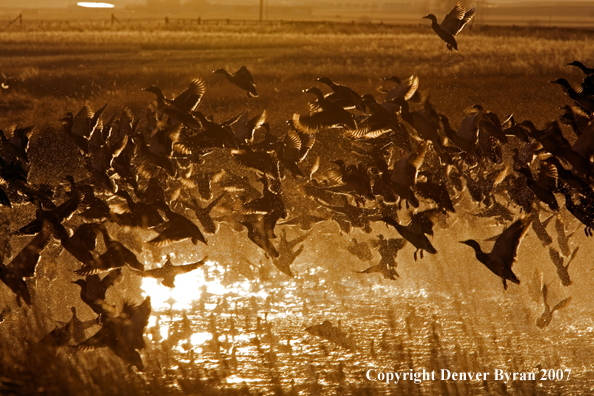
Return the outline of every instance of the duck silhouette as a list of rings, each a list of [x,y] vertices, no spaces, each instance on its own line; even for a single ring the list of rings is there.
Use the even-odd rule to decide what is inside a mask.
[[[98,314],[102,313],[104,309],[106,294],[107,290],[111,287],[121,278],[122,274],[121,268],[110,270],[103,278],[98,274],[89,275],[84,279],[79,279],[73,282],[74,283],[81,287],[80,294],[81,300],[91,308],[95,312]]]
[[[139,305],[135,305],[125,302],[121,312],[117,313],[116,309],[110,307],[103,312],[101,316],[102,328],[94,335],[76,346],[76,350],[91,350],[99,348],[108,348],[120,358],[129,364],[135,366],[138,370],[142,371],[144,367],[141,357],[137,350],[145,348],[145,344],[143,334],[148,323],[151,311],[151,306],[150,297],[148,297]]]
[[[170,106],[177,108],[181,112],[189,113],[195,110],[201,102],[206,90],[206,85],[203,79],[195,77],[187,88],[173,99],[167,99],[163,94],[161,89],[155,85],[142,90],[155,94],[157,98],[157,103],[160,109]]]
[[[253,98],[258,97],[258,93],[257,93],[254,79],[252,75],[249,71],[245,66],[241,66],[236,73],[231,73],[221,68],[217,69],[213,73],[217,74],[221,74],[226,77],[229,82],[245,91],[246,91],[248,97]]]
[[[458,50],[455,36],[461,32],[463,28],[473,17],[476,11],[476,6],[471,7],[468,11],[461,2],[457,2],[454,8],[445,16],[443,21],[439,24],[435,15],[429,14],[423,17],[432,21],[431,27],[438,36],[444,41],[445,41],[449,50],[453,49]]]
[[[79,275],[84,276],[95,274],[115,268],[119,268],[126,265],[133,269],[140,271],[144,271],[144,266],[138,259],[135,253],[128,249],[125,245],[111,237],[104,224],[98,224],[97,228],[103,236],[106,251],[99,256],[94,258],[93,261],[74,272]]]
[[[31,305],[31,295],[26,282],[25,278],[33,277],[38,263],[41,257],[41,253],[47,246],[51,242],[54,231],[52,224],[46,220],[43,219],[41,229],[37,235],[6,265],[0,265],[0,279],[16,296],[19,307],[24,301],[26,305]]]
[[[512,266],[515,260],[517,253],[517,249],[531,222],[531,217],[524,217],[516,221],[501,233],[497,238],[494,247],[490,253],[483,252],[478,242],[473,239],[459,242],[473,247],[477,259],[490,270],[501,278],[503,283],[504,289],[507,289],[507,280],[517,284],[521,283],[512,270]]]
[[[310,104],[311,114],[307,115],[294,114],[292,120],[294,127],[300,132],[307,134],[316,134],[322,129],[339,127],[340,126],[348,130],[354,130],[357,128],[356,123],[351,114],[340,105],[325,98],[323,93],[319,88],[313,87],[303,91],[303,92],[315,95],[317,100]]]
[[[147,276],[161,280],[161,284],[170,288],[174,288],[175,286],[174,282],[177,275],[184,274],[194,270],[204,265],[208,259],[208,256],[194,263],[180,265],[174,266],[171,261],[171,255],[168,255],[165,263],[161,267],[143,271],[141,275],[145,277]]]
[[[458,52],[458,44],[455,38],[462,30],[467,23],[470,22],[476,11],[476,6],[472,6],[468,11],[462,3],[458,2],[450,12],[446,15],[441,23],[437,23],[437,17],[431,13],[422,17],[431,20],[431,27],[436,34],[444,41],[445,41],[449,50],[454,49]]]
[[[565,307],[572,300],[571,296],[564,299],[555,305],[552,309],[548,303],[547,299],[548,295],[548,287],[545,283],[542,288],[543,301],[544,307],[544,311],[541,315],[541,317],[537,319],[536,324],[540,329],[544,329],[545,327],[549,326],[551,322],[553,317],[553,313],[558,310]]]

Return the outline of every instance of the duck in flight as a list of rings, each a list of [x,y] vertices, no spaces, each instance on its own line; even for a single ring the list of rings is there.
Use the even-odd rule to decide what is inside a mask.
[[[16,296],[19,308],[24,301],[26,305],[31,305],[31,294],[24,278],[34,277],[37,264],[39,263],[41,257],[41,253],[48,245],[52,239],[54,229],[51,223],[44,219],[42,223],[41,231],[32,239],[30,243],[23,248],[8,264],[4,264],[0,263],[0,281],[6,285]]]
[[[85,330],[94,326],[101,324],[100,317],[86,321],[82,321],[77,317],[76,308],[71,306],[72,318],[67,322],[62,322],[58,321],[56,328],[42,338],[38,343],[56,347],[68,345],[72,345],[72,343],[78,344],[86,340]]]
[[[152,86],[142,90],[144,91],[152,93],[156,95],[158,105],[159,109],[163,109],[167,107],[172,106],[184,113],[189,113],[197,108],[201,101],[206,91],[206,85],[203,79],[199,78],[195,78],[191,82],[188,88],[178,95],[173,99],[169,99],[165,97],[160,88],[156,86]]]
[[[356,238],[352,238],[346,248],[347,251],[358,258],[363,261],[370,261],[374,258],[367,242],[358,242]]]
[[[430,14],[423,17],[423,18],[432,20],[432,28],[439,37],[444,41],[445,41],[449,50],[453,49],[458,50],[455,37],[473,17],[476,11],[476,6],[472,6],[469,10],[466,10],[463,4],[458,1],[456,5],[445,17],[441,24],[438,24],[436,15]]]
[[[478,242],[473,239],[459,242],[474,248],[477,259],[495,274],[502,278],[504,289],[508,289],[506,281],[508,280],[519,285],[520,281],[512,271],[512,266],[515,260],[517,253],[517,249],[531,222],[531,217],[526,217],[518,220],[502,232],[497,238],[494,247],[490,253],[483,252]]]
[[[155,278],[161,280],[162,285],[171,288],[175,287],[174,281],[176,276],[182,274],[195,270],[205,264],[208,258],[206,257],[197,262],[193,263],[174,266],[171,261],[171,255],[168,255],[165,264],[161,267],[143,271],[141,275]]]
[[[551,309],[551,308],[547,300],[548,294],[548,288],[546,284],[542,288],[543,301],[544,305],[544,311],[541,315],[541,317],[537,319],[536,324],[538,328],[543,329],[549,325],[552,320],[553,313],[558,310],[565,307],[571,300],[571,296],[566,298],[558,303]]]
[[[217,69],[212,73],[220,74],[224,75],[228,81],[240,88],[246,91],[248,97],[253,98],[258,97],[253,76],[245,66],[241,66],[239,70],[235,73],[231,73],[221,68]]]
[[[557,274],[563,286],[569,286],[572,284],[568,270],[569,265],[573,260],[579,249],[579,245],[571,254],[568,258],[567,264],[564,266],[564,258],[554,247],[549,247],[549,254],[552,261],[556,268]]]
[[[331,321],[325,320],[322,324],[309,326],[304,330],[315,336],[320,337],[329,341],[344,348],[353,350],[357,349],[356,345],[352,339],[344,332],[338,327],[333,325]]]
[[[107,273],[102,279],[99,274],[88,275],[85,279],[78,279],[72,283],[76,284],[81,287],[80,294],[81,300],[86,304],[96,313],[100,315],[104,312],[104,308],[106,305],[106,296],[107,290],[121,280],[122,274],[121,268],[116,268]]]
[[[576,60],[566,64],[572,66],[574,66],[578,68],[586,75],[583,80],[581,85],[583,89],[590,93],[594,92],[594,68],[587,67],[581,62]]]
[[[316,79],[316,80],[329,86],[334,92],[325,96],[326,99],[336,103],[347,109],[355,108],[361,112],[365,112],[366,108],[361,96],[359,94],[349,87],[336,83],[327,77],[321,77]]]
[[[141,357],[137,350],[144,349],[145,345],[143,334],[147,326],[152,308],[151,306],[150,297],[147,297],[141,304],[137,305],[125,302],[120,314],[113,308],[106,309],[101,315],[102,328],[91,337],[73,347],[77,350],[92,350],[100,348],[109,348],[116,355],[124,361],[142,371],[144,367]]]

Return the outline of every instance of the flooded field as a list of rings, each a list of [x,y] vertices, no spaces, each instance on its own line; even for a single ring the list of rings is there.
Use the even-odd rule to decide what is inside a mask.
[[[1,58],[0,127],[5,138],[0,140],[0,394],[29,395],[493,395],[582,395],[594,391],[592,232],[594,227],[593,104],[588,69],[594,63],[591,31],[549,29],[489,28],[466,31],[459,39],[459,52],[450,51],[429,26],[351,25],[309,23],[259,26],[141,26],[87,29],[63,25],[0,29],[0,41],[9,55]],[[350,102],[335,92],[351,88]],[[582,60],[584,68],[567,63]]]
[[[308,267],[297,279],[289,279],[283,275],[256,282],[226,280],[230,269],[211,263],[205,272],[213,277],[208,281],[201,270],[184,276],[196,278],[202,288],[193,301],[184,305],[173,300],[168,290],[160,290],[151,282],[145,282],[142,289],[153,296],[154,315],[149,323],[148,331],[156,349],[172,349],[162,363],[171,366],[171,385],[184,390],[183,378],[177,379],[175,373],[196,370],[214,377],[223,389],[246,385],[252,391],[267,394],[435,394],[476,395],[503,394],[517,395],[552,394],[571,395],[589,393],[594,385],[592,332],[594,321],[582,307],[560,312],[547,329],[539,329],[535,324],[543,307],[517,292],[513,298],[499,290],[492,292],[447,290],[436,292],[437,285],[425,288],[405,280],[394,282],[384,281],[378,276],[349,275],[342,279],[330,276],[326,268],[301,262],[300,267]],[[435,372],[433,378],[416,383],[409,379],[387,385],[377,380],[377,372],[411,372]],[[326,319],[349,336],[347,341],[316,336],[305,330],[311,326],[321,325]],[[447,377],[447,372],[489,373],[486,380],[439,380]],[[511,375],[518,373],[516,380],[495,376],[496,369]],[[520,380],[520,374],[534,373],[535,379]],[[554,371],[553,377],[547,377],[550,369]],[[417,266],[435,265],[420,262]]]

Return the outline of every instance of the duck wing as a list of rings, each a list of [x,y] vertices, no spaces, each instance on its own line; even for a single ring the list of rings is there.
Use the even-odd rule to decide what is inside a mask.
[[[476,6],[473,5],[472,8],[465,12],[464,16],[461,21],[460,25],[457,32],[453,35],[460,33],[463,28],[473,17],[476,11]]]
[[[496,261],[504,264],[506,267],[511,268],[517,254],[517,249],[532,220],[531,217],[526,217],[518,220],[509,227],[503,231],[497,239],[490,255]]]
[[[197,262],[173,267],[175,274],[182,274],[190,272],[196,269],[201,267],[207,262],[208,258],[208,256],[207,256]]]
[[[444,30],[449,33],[453,36],[456,36],[462,29],[472,18],[476,10],[476,5],[467,11],[464,6],[461,2],[457,2],[456,6],[445,17],[440,26]]]
[[[234,74],[234,76],[250,82],[251,84],[255,85],[255,82],[253,76],[245,66],[241,66],[238,71]]]
[[[79,344],[75,346],[76,350],[86,351],[98,349],[99,348],[108,347],[112,338],[112,333],[109,328],[105,326],[92,336],[86,340]]]
[[[191,82],[189,87],[177,96],[173,101],[173,105],[181,110],[189,112],[193,111],[197,108],[201,101],[205,93],[206,89],[206,83],[200,78],[196,78]]]
[[[551,315],[554,311],[556,311],[564,307],[571,301],[572,297],[570,296],[556,304],[552,309],[551,311]]]
[[[122,276],[122,272],[120,267],[116,269],[112,270],[102,279],[101,280],[101,284],[104,290],[106,290],[110,287],[114,285],[118,279]]]
[[[399,250],[403,249],[406,245],[408,241],[406,239],[402,238],[391,238],[387,240],[388,246],[388,248],[393,254],[395,258]]]
[[[386,94],[385,101],[390,102],[397,101],[402,99],[407,100],[411,99],[416,92],[418,88],[419,84],[419,76],[412,75],[408,78],[402,82],[392,89]]]
[[[52,239],[54,229],[50,222],[44,219],[40,232],[32,239],[30,243],[17,254],[7,266],[7,270],[19,275],[21,277],[30,277],[34,275],[36,266],[39,261],[41,252],[42,252]]]

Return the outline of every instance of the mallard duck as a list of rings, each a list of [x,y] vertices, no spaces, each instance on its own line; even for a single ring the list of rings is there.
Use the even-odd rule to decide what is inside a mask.
[[[246,91],[248,97],[254,98],[258,97],[253,76],[245,66],[241,66],[236,73],[230,73],[222,68],[216,69],[213,73],[225,75],[229,82]]]
[[[194,78],[191,82],[187,89],[178,95],[173,99],[167,99],[160,88],[156,86],[152,86],[142,90],[155,94],[157,98],[157,103],[160,109],[163,109],[167,107],[172,106],[184,113],[189,113],[195,110],[201,102],[206,90],[206,83],[200,78]]]
[[[314,134],[325,128],[331,128],[341,126],[348,130],[355,130],[357,127],[352,115],[340,105],[325,98],[324,95],[319,88],[313,87],[303,91],[303,92],[315,95],[317,100],[310,104],[310,108],[313,112],[309,115],[294,114],[292,120],[294,127],[300,132],[307,134]]]
[[[194,270],[204,265],[209,257],[206,257],[198,261],[198,262],[174,266],[171,261],[171,255],[168,255],[166,261],[162,267],[146,270],[141,275],[151,277],[161,280],[162,285],[171,288],[175,287],[174,281],[177,275],[186,273]]]
[[[42,220],[42,225],[38,234],[32,239],[30,243],[23,248],[7,265],[0,265],[0,280],[16,294],[17,302],[20,306],[22,300],[29,306],[31,303],[31,296],[25,278],[34,276],[36,267],[40,259],[40,255],[52,239],[54,230],[52,224],[46,220]]]
[[[512,270],[512,266],[515,260],[517,253],[517,249],[531,222],[531,217],[525,217],[516,221],[499,235],[496,240],[494,247],[490,253],[483,252],[478,242],[472,239],[459,242],[472,247],[475,251],[476,257],[479,261],[495,274],[502,278],[504,289],[507,289],[507,279],[519,285],[520,281]]]
[[[336,83],[327,77],[321,77],[316,80],[329,86],[334,92],[325,96],[326,99],[336,103],[340,105],[346,109],[350,109],[354,108],[362,112],[365,112],[365,105],[362,98],[359,94],[349,87]]]
[[[455,37],[473,17],[476,11],[476,6],[474,6],[468,10],[466,10],[463,4],[458,1],[456,5],[445,17],[441,24],[438,24],[436,16],[432,14],[429,14],[423,17],[432,21],[431,27],[440,38],[447,43],[447,47],[449,50],[453,49],[458,50]]]
[[[139,305],[134,305],[129,303],[125,303],[120,313],[116,314],[115,309],[111,308],[103,312],[100,319],[104,326],[93,336],[76,346],[77,350],[91,350],[105,347],[109,348],[119,357],[127,363],[135,366],[140,370],[144,369],[142,360],[137,350],[145,348],[145,343],[143,338],[143,334],[148,323],[151,311],[151,306],[150,297],[148,297]]]

